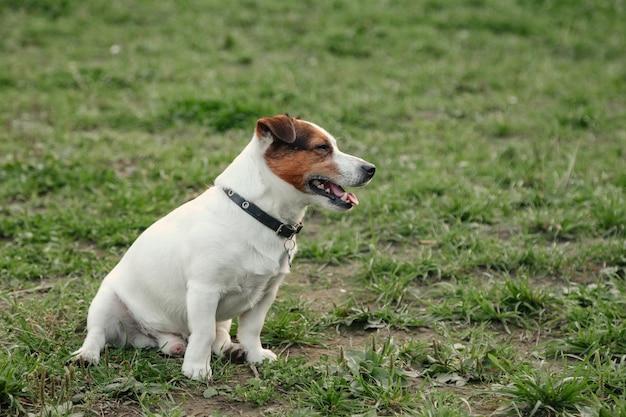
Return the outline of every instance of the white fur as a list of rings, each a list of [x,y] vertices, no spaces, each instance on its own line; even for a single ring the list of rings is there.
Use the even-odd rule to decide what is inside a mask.
[[[301,221],[309,204],[327,205],[326,198],[301,192],[272,173],[262,155],[272,141],[271,137],[255,137],[216,180],[215,185],[193,200],[179,207],[152,225],[142,233],[115,267],[105,278],[89,309],[86,338],[81,348],[74,353],[77,359],[98,364],[101,350],[107,342],[117,346],[158,347],[168,355],[185,355],[181,371],[191,379],[206,379],[211,377],[210,356],[212,351],[217,354],[233,349],[243,349],[248,361],[253,363],[276,359],[276,355],[261,346],[260,335],[266,314],[274,300],[278,287],[289,270],[284,244],[284,239],[243,211],[226,196],[222,188],[232,189],[283,222],[295,224]],[[364,161],[334,149],[333,157],[346,185],[362,185],[368,181],[358,180]],[[237,347],[232,343],[229,334],[231,319],[239,319]],[[329,133],[325,132],[336,148],[336,142]],[[291,256],[298,250],[294,245]]]

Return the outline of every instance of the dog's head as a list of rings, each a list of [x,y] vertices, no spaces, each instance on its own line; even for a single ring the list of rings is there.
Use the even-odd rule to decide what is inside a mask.
[[[375,166],[360,158],[343,153],[338,149],[335,138],[319,126],[287,115],[279,115],[258,120],[255,133],[259,139],[271,141],[265,150],[264,157],[266,164],[274,174],[308,196],[310,203],[325,207],[335,211],[346,211],[359,204],[355,194],[345,191],[342,187],[353,187],[366,185],[375,174]]]

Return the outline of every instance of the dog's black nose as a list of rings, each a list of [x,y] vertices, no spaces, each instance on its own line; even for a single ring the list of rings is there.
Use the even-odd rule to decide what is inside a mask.
[[[374,176],[376,169],[377,168],[373,165],[369,164],[365,165],[362,165],[362,170],[366,173],[369,178],[371,178]]]

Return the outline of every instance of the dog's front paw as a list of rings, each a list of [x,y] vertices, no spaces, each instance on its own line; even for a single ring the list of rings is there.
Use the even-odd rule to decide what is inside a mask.
[[[183,363],[182,370],[183,374],[188,378],[195,380],[204,381],[212,379],[212,371],[210,366],[208,363],[204,364],[191,364],[185,361]]]
[[[256,351],[248,351],[246,355],[247,361],[251,363],[260,363],[267,359],[270,362],[277,360],[277,355],[269,349],[260,349]]]

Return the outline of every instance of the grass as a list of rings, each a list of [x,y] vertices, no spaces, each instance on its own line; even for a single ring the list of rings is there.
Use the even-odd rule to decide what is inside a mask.
[[[7,1],[0,8],[0,239],[0,415],[137,415],[154,416],[221,415],[324,416],[621,415],[625,413],[626,185],[626,83],[624,5],[623,1],[404,1],[238,2],[196,1],[175,2]],[[342,148],[377,164],[375,181],[357,193],[362,205],[342,215],[309,209],[292,273],[269,314],[262,338],[281,357],[278,362],[252,367],[216,359],[210,384],[187,381],[180,372],[181,360],[145,350],[107,349],[100,367],[81,368],[67,361],[82,339],[88,306],[100,282],[140,232],[161,216],[203,191],[247,142],[257,118],[287,111],[322,125],[337,136]]]

